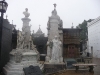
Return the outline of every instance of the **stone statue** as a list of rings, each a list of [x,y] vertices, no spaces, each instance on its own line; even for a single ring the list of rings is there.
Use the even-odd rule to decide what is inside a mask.
[[[27,9],[26,7],[25,12],[22,13],[26,16],[24,17],[27,17],[27,19],[30,15],[30,13],[28,13],[28,7]]]
[[[18,31],[17,34],[17,49],[23,49],[24,39],[21,31]]]
[[[53,42],[52,44],[51,40],[47,42],[47,51],[46,62],[49,62],[50,59],[52,54],[52,46]]]
[[[30,32],[31,24],[29,27],[29,23],[30,19],[28,18],[30,15],[30,13],[28,13],[28,9],[26,7],[25,12],[22,13],[25,15],[25,18],[22,18],[23,23],[22,32],[24,40],[23,49],[30,49],[30,40],[31,30]]]
[[[62,53],[62,44],[60,40],[59,40],[57,36],[55,36],[55,37],[52,41],[52,46],[51,44],[52,48],[51,46],[52,51],[51,56],[51,60],[48,62],[53,63],[59,63],[63,62]]]

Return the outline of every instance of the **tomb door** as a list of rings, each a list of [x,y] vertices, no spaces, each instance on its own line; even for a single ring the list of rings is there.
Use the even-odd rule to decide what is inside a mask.
[[[75,46],[73,45],[69,45],[68,48],[68,56],[66,57],[70,58],[74,58],[75,56]]]

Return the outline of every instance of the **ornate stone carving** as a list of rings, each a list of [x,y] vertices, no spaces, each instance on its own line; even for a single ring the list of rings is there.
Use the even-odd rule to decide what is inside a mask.
[[[55,37],[52,41],[53,45],[52,43],[52,51],[51,60],[48,62],[52,62],[57,63],[55,62],[59,63],[64,62],[60,59],[62,56],[62,49],[61,45],[62,45],[61,41],[59,40],[57,36],[55,36]]]
[[[17,51],[15,54],[15,61],[16,63],[20,63],[22,59],[22,53]]]
[[[52,63],[59,63],[63,62],[62,51],[62,44],[60,40],[59,40],[57,36],[55,36],[55,37],[52,41],[48,42],[47,43],[47,54],[46,61]]]
[[[10,52],[10,60],[9,65],[8,63],[6,67],[4,67],[5,75],[15,75],[13,74],[20,75],[24,75],[23,68],[28,66],[31,65],[35,66],[39,66],[42,65],[38,63],[39,57],[39,53],[35,47],[35,45],[33,44],[30,28],[31,28],[31,24],[29,27],[29,23],[30,19],[28,18],[30,14],[29,15],[28,10],[27,8],[25,12],[22,13],[26,16],[23,18],[22,17],[23,24],[22,31],[18,31],[17,40],[17,49],[15,49]]]
[[[18,31],[17,34],[17,49],[23,49],[24,39],[24,38],[21,31]]]
[[[56,43],[60,45],[60,43],[62,44],[61,41],[63,41],[63,34],[62,33],[63,33],[62,28],[63,28],[63,23],[59,16],[57,15],[56,7],[58,5],[54,4],[54,10],[52,11],[52,15],[49,17],[48,23],[47,23],[47,29],[48,29],[47,56],[46,56],[46,62],[53,62],[56,61],[56,58],[58,62],[60,63],[60,62],[63,62],[63,57],[62,57],[62,46],[59,47],[59,46],[57,47],[58,49],[54,49],[55,41],[54,41],[55,39],[54,38],[56,34],[57,38],[59,37],[59,39],[55,40],[58,41],[59,43]],[[60,54],[61,54],[61,55],[57,56],[57,54],[55,50],[59,50],[57,52],[61,52]],[[61,40],[61,41],[58,40]],[[55,53],[55,54],[54,53]],[[59,54],[59,53],[58,53]],[[59,57],[59,58],[58,57]],[[57,58],[58,58],[58,59]]]

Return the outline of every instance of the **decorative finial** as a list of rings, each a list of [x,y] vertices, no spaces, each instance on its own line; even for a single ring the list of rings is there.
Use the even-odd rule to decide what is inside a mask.
[[[71,26],[72,30],[74,28],[73,23],[72,21],[72,28]]]
[[[53,4],[54,6],[54,10],[52,11],[52,15],[57,15],[57,13],[56,8],[57,4]]]
[[[40,26],[39,24],[39,30],[40,28],[41,24]]]
[[[34,29],[33,32],[34,34]]]
[[[54,5],[54,9],[56,9],[57,4],[56,3],[52,4]]]
[[[7,14],[6,16],[6,20],[8,18]]]
[[[12,23],[13,25],[13,21],[12,19]]]

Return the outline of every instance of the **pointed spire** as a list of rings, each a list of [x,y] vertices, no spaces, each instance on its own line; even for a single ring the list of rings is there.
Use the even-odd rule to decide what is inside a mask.
[[[40,26],[39,24],[39,30],[40,28],[41,24]]]
[[[42,34],[43,33],[40,27],[42,25],[39,25],[39,28],[37,32],[35,33],[38,34]]]

